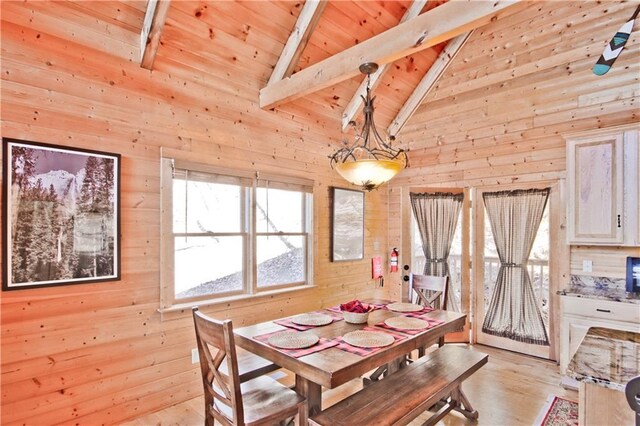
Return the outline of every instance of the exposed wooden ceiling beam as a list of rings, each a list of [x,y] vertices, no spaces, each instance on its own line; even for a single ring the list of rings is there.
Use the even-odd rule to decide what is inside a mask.
[[[414,113],[431,90],[468,39],[471,33],[469,32],[458,36],[448,42],[446,46],[409,97],[387,129],[390,135],[397,135],[409,119]]]
[[[307,0],[304,5],[299,15],[295,26],[286,43],[267,84],[269,85],[281,80],[292,75],[294,70],[298,63],[299,59],[307,44],[311,35],[315,28],[326,6],[327,2],[323,0]]]
[[[492,20],[497,19],[501,12],[519,1],[517,0],[495,0],[466,2],[450,1],[414,18],[320,62],[310,66],[289,77],[271,84],[260,91],[260,107],[270,108],[328,87],[358,75],[358,65],[367,62],[374,62],[383,65],[452,38],[486,24]]]
[[[143,23],[141,34],[141,67],[151,70],[160,42],[161,33],[165,23],[170,4],[170,0],[149,0]]]
[[[346,107],[342,115],[342,129],[343,133],[347,128],[349,124],[359,112],[363,105],[362,97],[366,96],[367,79],[365,78]],[[426,4],[428,0],[414,0],[401,19],[400,23],[405,22],[419,15]],[[388,69],[390,64],[385,64],[380,67],[377,72],[370,75],[370,87],[372,91],[375,89]]]

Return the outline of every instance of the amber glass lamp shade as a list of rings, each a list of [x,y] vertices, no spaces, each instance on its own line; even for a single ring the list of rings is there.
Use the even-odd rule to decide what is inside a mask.
[[[394,160],[378,159],[364,159],[360,160],[336,164],[335,168],[340,175],[347,181],[364,189],[369,191],[374,189],[390,180],[405,167],[404,162],[398,159]]]

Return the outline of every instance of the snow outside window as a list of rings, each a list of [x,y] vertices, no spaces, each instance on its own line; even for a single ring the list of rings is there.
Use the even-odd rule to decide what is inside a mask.
[[[163,252],[163,307],[189,301],[258,293],[262,291],[310,284],[312,258],[312,181],[275,176],[256,176],[241,172],[234,175],[226,169],[223,173],[211,167],[181,167],[181,163],[163,158],[163,173],[170,174],[170,178],[163,177],[163,197],[171,203],[163,202]]]

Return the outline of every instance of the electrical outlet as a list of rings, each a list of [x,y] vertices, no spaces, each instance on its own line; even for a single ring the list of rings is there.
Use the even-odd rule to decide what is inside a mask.
[[[199,361],[199,357],[198,350],[197,348],[193,348],[191,352],[192,364],[197,364]]]
[[[582,268],[583,272],[592,272],[593,268],[593,261],[591,260],[583,260],[583,264]]]

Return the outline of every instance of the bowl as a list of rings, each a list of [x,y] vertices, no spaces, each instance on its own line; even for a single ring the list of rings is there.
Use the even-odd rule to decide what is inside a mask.
[[[343,315],[345,322],[355,324],[362,324],[367,322],[368,321],[368,317],[370,312],[360,313],[351,312],[345,311],[341,311]]]

